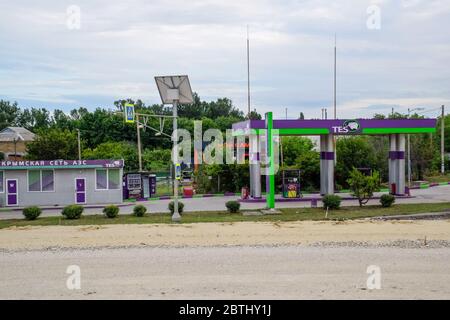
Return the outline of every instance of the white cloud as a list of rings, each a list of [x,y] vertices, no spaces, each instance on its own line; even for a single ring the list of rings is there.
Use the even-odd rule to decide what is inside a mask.
[[[339,109],[351,116],[359,107],[363,116],[370,116],[375,110],[370,105],[397,105],[401,108],[417,104],[441,104],[450,99],[449,76],[445,69],[450,57],[450,2],[437,0],[369,1],[287,0],[283,1],[255,0],[248,1],[180,0],[85,1],[42,1],[38,4],[31,1],[0,2],[0,12],[5,13],[0,23],[0,86],[0,97],[41,106],[64,106],[68,108],[84,105],[93,108],[101,104],[111,104],[115,99],[129,97],[145,99],[147,103],[159,103],[153,76],[168,73],[189,73],[193,89],[202,97],[210,99],[226,96],[232,99],[242,109],[246,111],[246,24],[250,24],[252,99],[255,107],[261,112],[271,110],[284,115],[285,106],[295,116],[302,110],[307,116],[318,117],[322,108],[332,105],[333,35],[338,33],[338,95]],[[375,3],[381,7],[381,29],[376,31],[366,29],[367,7]],[[81,8],[81,30],[68,30],[66,26],[66,7],[73,4]]]

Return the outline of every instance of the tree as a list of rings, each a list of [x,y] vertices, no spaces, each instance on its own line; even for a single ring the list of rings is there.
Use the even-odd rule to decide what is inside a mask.
[[[133,171],[138,170],[138,163],[137,150],[136,145],[128,142],[123,141],[121,142],[107,142],[99,144],[98,146],[92,149],[88,148],[83,150],[83,159],[105,159],[118,160],[123,159],[125,166],[125,171]]]
[[[247,115],[246,119],[253,120],[262,120],[262,118],[261,114],[259,114],[256,110],[256,109],[252,111],[251,111],[249,115]]]
[[[34,160],[49,160],[62,159],[71,160],[78,159],[78,145],[76,133],[68,130],[64,130],[57,128],[53,128],[51,129],[41,129],[37,131],[37,135],[34,141],[27,143],[27,159]]]
[[[142,156],[144,169],[149,171],[158,172],[168,171],[171,164],[171,149],[145,149]]]
[[[360,207],[367,203],[373,196],[374,192],[379,190],[380,184],[379,174],[377,171],[373,171],[372,175],[365,175],[357,169],[353,167],[352,171],[350,173],[350,178],[346,180],[352,193],[352,195],[358,199]]]
[[[18,106],[17,102],[12,103],[12,104],[8,101],[0,100],[0,130],[2,130],[7,127],[10,126],[16,126],[18,121],[20,117],[20,109]]]
[[[367,136],[351,136],[338,138],[336,147],[337,151],[336,179],[336,183],[346,188],[348,179],[351,169],[349,168],[369,168],[373,169],[377,168],[377,164],[376,153],[374,147],[370,142]],[[385,154],[385,160],[387,163],[387,154]]]
[[[282,141],[283,161],[282,168],[289,169],[297,169],[301,170],[301,183],[304,188],[316,188],[319,186],[320,174],[320,164],[319,153],[314,150],[314,144],[309,138],[303,137],[282,137]]]

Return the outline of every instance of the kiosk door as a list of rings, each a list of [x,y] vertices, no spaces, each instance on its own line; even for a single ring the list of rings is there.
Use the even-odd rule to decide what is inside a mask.
[[[75,193],[76,193],[75,197],[75,201],[77,204],[81,204],[86,203],[86,189],[85,178],[76,178],[75,181]]]
[[[8,180],[10,179],[6,180],[7,186],[7,206],[14,206],[18,205],[18,201],[17,180],[15,179]]]

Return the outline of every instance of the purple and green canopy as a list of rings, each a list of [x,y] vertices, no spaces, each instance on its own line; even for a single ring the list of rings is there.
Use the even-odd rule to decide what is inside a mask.
[[[327,134],[344,135],[374,135],[397,134],[433,133],[436,132],[436,119],[339,119],[337,120],[273,120],[273,130],[279,130],[279,135],[323,135]],[[253,133],[258,134],[260,130],[265,129],[265,120],[249,120],[233,124],[232,128],[235,135],[249,135],[253,129]]]

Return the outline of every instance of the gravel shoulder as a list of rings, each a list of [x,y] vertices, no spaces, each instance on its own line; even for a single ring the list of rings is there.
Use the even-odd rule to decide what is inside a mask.
[[[366,219],[362,220],[332,221],[265,222],[205,223],[182,224],[109,225],[97,226],[50,226],[12,227],[0,230],[0,251],[40,250],[52,248],[96,248],[143,247],[148,246],[152,247],[217,246],[269,246],[290,245],[345,244],[384,245],[405,243],[408,248],[412,242],[418,245],[446,246],[450,240],[450,220],[401,220],[381,221]]]

